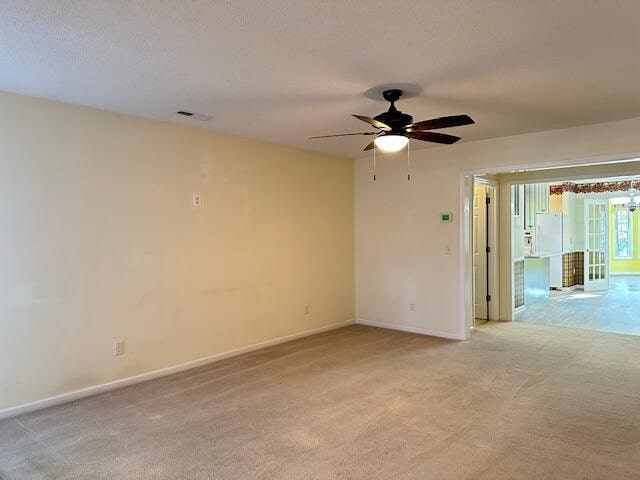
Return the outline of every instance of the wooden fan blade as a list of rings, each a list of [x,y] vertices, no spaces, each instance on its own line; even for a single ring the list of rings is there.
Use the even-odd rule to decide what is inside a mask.
[[[311,139],[325,138],[334,137],[348,136],[359,135],[376,135],[380,133],[381,132],[362,132],[360,133],[356,133],[338,134],[319,136],[308,137]]]
[[[419,140],[437,143],[444,144],[452,144],[460,140],[461,138],[456,136],[450,135],[434,132],[407,132],[406,135],[407,137]]]
[[[363,149],[363,151],[367,151],[373,149],[375,145],[375,143],[376,142],[372,141]]]
[[[360,115],[353,114],[354,117],[371,125],[375,127],[376,128],[386,131],[390,131],[392,127],[390,127],[384,123],[369,117]]]
[[[467,125],[475,123],[472,118],[467,115],[453,115],[426,120],[414,123],[405,127],[405,131],[410,132],[425,130],[429,130],[453,127]]]

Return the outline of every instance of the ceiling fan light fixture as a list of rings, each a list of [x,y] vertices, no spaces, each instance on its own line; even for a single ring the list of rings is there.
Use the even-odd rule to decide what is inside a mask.
[[[387,134],[375,138],[374,142],[377,148],[385,152],[391,153],[400,151],[408,145],[409,139],[402,135],[393,135]]]

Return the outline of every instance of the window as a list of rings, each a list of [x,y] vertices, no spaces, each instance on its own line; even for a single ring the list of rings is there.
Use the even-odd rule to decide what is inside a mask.
[[[545,183],[538,183],[536,184],[527,184],[523,185],[524,189],[524,205],[523,205],[525,220],[525,228],[535,228],[536,213],[546,213],[549,209],[549,201],[550,191],[549,184]]]
[[[630,214],[628,210],[624,209],[616,209],[614,213],[614,235],[615,257],[617,259],[628,259],[632,258],[630,232]]]

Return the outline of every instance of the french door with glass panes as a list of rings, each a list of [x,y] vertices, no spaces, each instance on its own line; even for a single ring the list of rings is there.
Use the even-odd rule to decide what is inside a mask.
[[[608,204],[607,200],[584,199],[585,235],[584,274],[584,291],[591,291],[605,290],[609,288],[609,266],[608,243]]]

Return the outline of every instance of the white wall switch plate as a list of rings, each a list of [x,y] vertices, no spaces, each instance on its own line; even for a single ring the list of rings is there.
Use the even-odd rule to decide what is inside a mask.
[[[125,352],[125,344],[124,340],[120,340],[122,341],[118,341],[114,342],[114,356],[119,356],[124,354]]]

